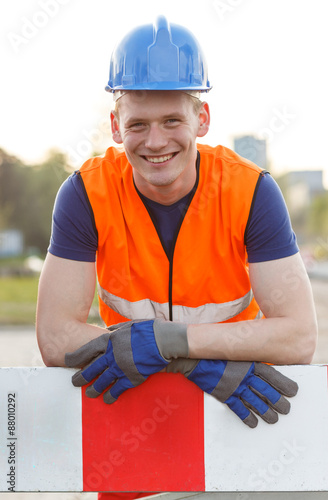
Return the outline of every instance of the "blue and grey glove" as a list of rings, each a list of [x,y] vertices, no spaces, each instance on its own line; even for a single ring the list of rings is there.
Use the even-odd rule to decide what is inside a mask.
[[[257,362],[246,362],[211,360],[178,359],[171,362],[166,368],[166,372],[181,373],[203,390],[221,402],[226,404],[245,424],[252,428],[257,427],[258,421],[255,414],[259,415],[264,421],[271,424],[278,421],[278,413],[288,414],[290,410],[290,403],[284,396],[292,397],[296,395],[298,390],[297,383],[283,375],[271,366]]]
[[[110,404],[116,401],[119,396],[128,389],[138,386],[151,375],[160,371],[167,366],[172,359],[188,356],[187,325],[182,323],[176,323],[159,319],[153,320],[142,320],[126,322],[108,327],[110,333],[106,333],[84,345],[75,351],[65,355],[65,364],[69,367],[84,367],[73,375],[72,380],[74,386],[81,387],[96,379],[95,382],[85,391],[88,397],[95,398],[105,391],[103,398],[106,403]]]

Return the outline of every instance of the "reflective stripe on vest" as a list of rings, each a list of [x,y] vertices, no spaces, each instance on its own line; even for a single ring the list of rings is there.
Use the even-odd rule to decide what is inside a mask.
[[[219,304],[210,303],[195,307],[190,307],[178,305],[173,305],[173,320],[190,324],[211,323],[223,322],[243,312],[250,304],[253,298],[253,293],[251,289],[245,296],[230,302]],[[165,303],[161,304],[148,299],[132,302],[114,295],[110,293],[98,285],[99,296],[106,305],[122,316],[129,319],[143,319],[162,318],[168,320],[169,310],[169,304]]]

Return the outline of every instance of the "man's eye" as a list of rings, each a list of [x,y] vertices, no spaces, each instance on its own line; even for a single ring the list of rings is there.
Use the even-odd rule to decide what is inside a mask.
[[[174,118],[170,118],[172,119],[168,119],[167,122],[168,123],[174,123],[178,122],[178,120]]]

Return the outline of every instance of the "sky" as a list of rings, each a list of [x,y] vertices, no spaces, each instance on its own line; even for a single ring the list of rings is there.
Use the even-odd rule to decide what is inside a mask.
[[[58,149],[66,153],[73,167],[78,168],[95,150],[101,153],[112,144],[109,125],[109,116],[112,105],[112,96],[103,89],[107,83],[110,55],[116,43],[131,29],[140,24],[152,23],[161,13],[172,22],[184,25],[196,35],[206,56],[212,90],[203,96],[209,103],[211,112],[211,131],[200,141],[212,145],[222,144],[233,148],[233,137],[245,134],[252,134],[267,140],[270,171],[277,175],[287,170],[324,169],[328,183],[328,163],[326,151],[328,104],[327,92],[328,86],[327,58],[328,40],[327,20],[328,0],[118,0],[15,0],[0,3],[0,53],[2,70],[0,100],[0,148],[30,164],[44,160],[50,149]]]

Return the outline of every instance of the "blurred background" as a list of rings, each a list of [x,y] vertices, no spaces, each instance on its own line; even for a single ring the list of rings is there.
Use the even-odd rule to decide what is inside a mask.
[[[139,24],[152,23],[158,14],[165,14],[169,21],[185,25],[198,37],[207,58],[212,91],[203,97],[211,104],[211,132],[201,141],[213,145],[222,144],[269,170],[280,186],[286,200],[303,259],[312,283],[319,324],[319,342],[313,363],[328,363],[328,163],[326,155],[328,73],[326,69],[328,38],[326,23],[328,8],[327,0],[219,0],[138,0],[120,0],[17,0],[0,4],[1,55],[2,69],[0,100],[0,366],[37,366],[42,364],[35,337],[35,309],[39,276],[49,243],[52,209],[57,191],[62,182],[90,156],[101,154],[111,145],[109,115],[112,105],[111,96],[104,91],[108,78],[109,58],[115,43],[130,29]],[[98,321],[96,296],[89,320]],[[78,498],[78,495],[61,494],[59,498]]]

